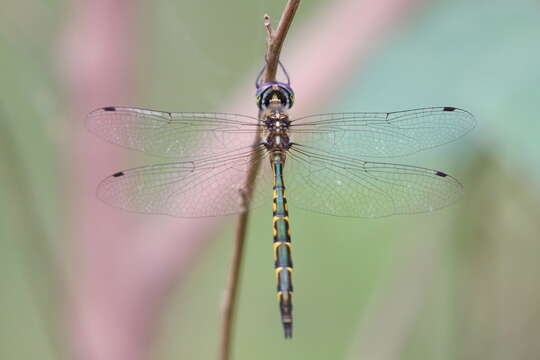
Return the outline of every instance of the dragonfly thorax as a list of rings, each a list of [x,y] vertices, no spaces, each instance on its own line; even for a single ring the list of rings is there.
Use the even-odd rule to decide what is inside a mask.
[[[291,145],[291,143],[288,134],[284,133],[281,134],[277,133],[270,133],[266,138],[265,146],[269,151],[273,152],[278,151],[280,152],[287,151]]]
[[[275,102],[271,101],[270,106],[266,111],[264,117],[264,123],[266,127],[266,146],[268,150],[277,151],[287,150],[290,146],[290,142],[288,134],[288,130],[290,125],[290,121],[287,113],[280,102]]]

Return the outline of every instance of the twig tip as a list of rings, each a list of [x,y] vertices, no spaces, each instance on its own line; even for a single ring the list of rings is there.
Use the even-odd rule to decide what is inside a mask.
[[[269,39],[273,36],[273,31],[271,23],[270,16],[267,14],[265,14],[263,20],[264,18],[264,26],[265,26],[267,30],[267,34]]]

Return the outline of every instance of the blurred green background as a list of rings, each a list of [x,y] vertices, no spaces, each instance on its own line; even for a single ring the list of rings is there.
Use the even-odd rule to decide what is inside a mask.
[[[435,105],[450,105],[468,109],[479,120],[477,129],[459,142],[398,161],[448,171],[465,185],[466,194],[457,205],[429,214],[369,220],[343,219],[291,209],[295,271],[295,332],[293,341],[283,341],[275,297],[272,265],[270,209],[261,208],[252,213],[242,280],[234,350],[236,359],[360,359],[540,359],[540,241],[540,151],[538,109],[540,94],[540,5],[534,0],[423,2],[378,46],[319,111],[389,111]],[[6,1],[0,15],[0,263],[0,359],[57,359],[54,344],[66,341],[50,327],[62,325],[53,311],[60,298],[52,274],[65,261],[63,229],[66,213],[64,162],[71,155],[59,139],[71,136],[58,47],[70,6],[69,1],[25,2]],[[277,19],[284,2],[261,0],[248,2],[207,0],[196,2],[159,0],[139,4],[137,58],[135,62],[137,105],[159,109],[220,111],[228,94],[255,74],[262,61],[264,46],[261,15],[268,12]],[[219,313],[236,219],[232,217],[167,303],[162,316],[163,325],[151,354],[153,359],[213,359],[218,341]],[[291,37],[316,12],[322,1],[303,1],[291,32]],[[295,51],[287,46],[284,53]]]

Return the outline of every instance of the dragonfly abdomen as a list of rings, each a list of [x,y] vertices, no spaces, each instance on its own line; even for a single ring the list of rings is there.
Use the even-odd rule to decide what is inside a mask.
[[[291,242],[287,202],[285,192],[285,186],[283,180],[283,174],[284,156],[279,152],[275,152],[272,165],[274,174],[273,201],[273,238],[275,269],[277,281],[277,293],[282,322],[284,328],[284,332],[286,339],[292,337],[292,294],[293,290],[292,281],[292,271],[293,267],[291,255]]]

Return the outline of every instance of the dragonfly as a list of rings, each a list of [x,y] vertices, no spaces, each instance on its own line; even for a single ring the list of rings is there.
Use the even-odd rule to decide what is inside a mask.
[[[286,184],[291,206],[324,214],[347,217],[370,218],[427,212],[442,208],[456,201],[463,192],[463,186],[457,179],[442,171],[381,161],[385,158],[408,155],[454,141],[475,128],[475,117],[468,111],[451,106],[431,107],[392,112],[351,112],[318,114],[294,118],[288,115],[295,98],[288,75],[280,63],[287,78],[283,81],[262,82],[260,73],[256,81],[256,102],[259,109],[259,116],[226,113],[158,111],[131,107],[109,106],[93,110],[86,119],[88,129],[109,142],[157,156],[171,158],[170,162],[119,171],[104,179],[98,186],[97,196],[107,204],[132,212],[168,215],[187,218],[218,216],[241,213],[270,201],[270,188],[272,195],[273,250],[278,302],[285,338],[291,338],[293,330],[291,232]],[[249,170],[259,167],[253,182],[247,183]],[[248,187],[252,190],[249,199],[244,198]]]

